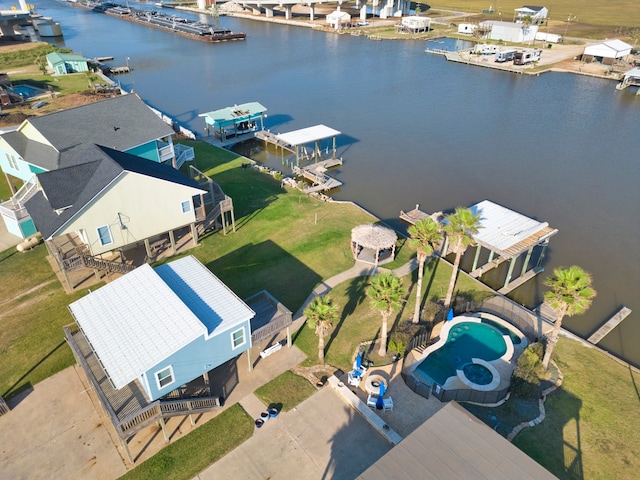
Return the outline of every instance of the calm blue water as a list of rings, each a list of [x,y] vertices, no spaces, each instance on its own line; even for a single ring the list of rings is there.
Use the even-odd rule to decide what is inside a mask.
[[[461,322],[452,328],[444,345],[427,356],[417,368],[426,374],[441,386],[446,382],[447,378],[456,375],[456,370],[461,368],[465,365],[471,363],[473,358],[478,358],[490,361],[500,358],[506,351],[506,345],[501,333],[489,325],[473,322]]]
[[[36,10],[61,22],[66,46],[89,57],[115,55],[114,65],[125,65],[127,56],[133,74],[117,77],[124,87],[135,90],[144,100],[198,133],[205,130],[200,113],[255,100],[268,107],[267,128],[278,133],[323,123],[342,132],[338,152],[346,162],[336,176],[345,184],[335,198],[354,200],[384,220],[400,228],[399,211],[419,204],[427,211],[446,210],[489,199],[558,228],[560,233],[553,237],[544,263],[549,273],[554,267],[578,264],[593,274],[597,297],[587,314],[565,320],[564,325],[582,335],[588,335],[623,304],[635,311],[599,345],[640,365],[640,297],[636,291],[640,281],[640,261],[636,252],[640,230],[640,135],[640,99],[631,88],[619,93],[611,81],[561,73],[530,77],[448,62],[442,57],[424,53],[426,41],[371,41],[363,37],[329,34],[309,29],[224,17],[217,20],[221,26],[248,33],[247,41],[210,45],[84,10],[53,0],[38,0]],[[529,304],[540,299],[544,288],[534,280],[513,293],[518,301]]]

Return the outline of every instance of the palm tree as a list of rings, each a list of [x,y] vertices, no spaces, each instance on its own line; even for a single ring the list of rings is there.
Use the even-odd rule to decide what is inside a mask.
[[[338,319],[338,306],[332,303],[332,300],[325,296],[323,297],[315,297],[307,306],[304,311],[309,327],[315,329],[315,334],[319,337],[318,346],[318,357],[321,363],[324,363],[325,337],[333,326],[333,322]]]
[[[429,217],[417,222],[407,230],[411,238],[411,242],[417,247],[417,258],[419,263],[418,276],[416,295],[416,303],[412,323],[419,323],[420,317],[421,292],[425,261],[433,252],[436,245],[441,241],[443,236],[440,224]]]
[[[591,275],[578,266],[572,266],[566,269],[560,268],[554,269],[554,274],[545,280],[544,284],[552,289],[544,294],[545,301],[550,304],[556,314],[556,318],[553,330],[548,338],[542,365],[547,368],[558,338],[564,315],[571,316],[584,313],[590,306],[597,292],[591,286],[592,280]]]
[[[372,307],[379,310],[382,316],[382,322],[380,340],[380,346],[378,352],[379,356],[386,356],[386,352],[388,321],[389,317],[394,310],[399,308],[401,304],[405,301],[406,290],[400,278],[395,276],[392,272],[386,272],[375,275],[371,279],[371,285],[367,291],[367,295],[370,299]]]
[[[473,235],[478,233],[479,228],[480,216],[473,213],[469,208],[457,207],[454,213],[450,214],[445,217],[445,221],[444,232],[448,239],[451,250],[455,253],[455,257],[452,274],[444,304],[444,310],[447,311],[450,306],[458,272],[461,258],[467,247],[473,243]]]

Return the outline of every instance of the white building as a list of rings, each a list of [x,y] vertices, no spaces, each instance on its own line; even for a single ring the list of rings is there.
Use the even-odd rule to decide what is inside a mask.
[[[328,24],[337,30],[350,26],[351,22],[351,15],[346,12],[337,10],[326,16],[326,20],[327,24]]]
[[[613,40],[609,40],[599,44],[591,45],[585,48],[582,58],[583,62],[600,62],[607,65],[611,65],[618,59],[623,59],[631,54],[632,46],[620,40],[615,39]]]
[[[429,31],[431,18],[427,17],[410,16],[408,17],[403,17],[400,25],[403,32],[416,33]]]
[[[516,9],[515,22],[518,23],[523,23],[525,17],[529,16],[532,24],[542,24],[547,19],[548,13],[548,9],[544,7],[538,6],[523,6],[523,7]]]
[[[459,24],[458,27],[458,33],[461,34],[473,34],[477,27],[477,25],[473,24]]]
[[[483,39],[487,39],[515,43],[525,43],[533,41],[538,30],[538,25],[527,25],[520,23],[516,23],[500,21],[486,21],[479,24],[479,28],[483,33]]]

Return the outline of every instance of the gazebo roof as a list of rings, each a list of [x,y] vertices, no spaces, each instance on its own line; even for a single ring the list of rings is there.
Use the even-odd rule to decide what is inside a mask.
[[[395,231],[387,227],[371,224],[364,224],[356,227],[352,229],[351,240],[359,245],[367,248],[379,250],[391,247],[397,242],[397,235]]]

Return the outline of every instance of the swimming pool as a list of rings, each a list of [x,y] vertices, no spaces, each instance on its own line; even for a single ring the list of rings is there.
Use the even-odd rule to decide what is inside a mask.
[[[477,321],[460,321],[453,324],[449,330],[447,338],[444,344],[428,354],[416,369],[425,374],[439,385],[444,385],[448,378],[457,375],[457,371],[462,369],[466,365],[476,363],[472,359],[481,359],[487,362],[499,359],[507,353],[507,344],[502,333],[492,326],[476,320]]]
[[[15,94],[21,95],[24,99],[28,99],[37,96],[45,94],[46,92],[45,90],[29,85],[14,85],[11,89]]]

